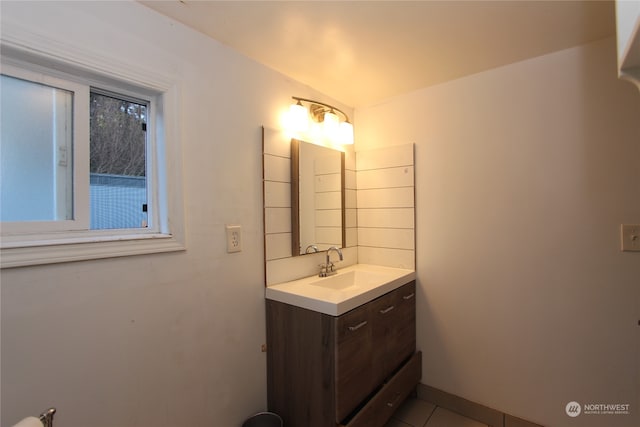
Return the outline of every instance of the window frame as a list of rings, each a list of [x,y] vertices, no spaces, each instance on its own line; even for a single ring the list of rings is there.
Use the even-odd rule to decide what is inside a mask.
[[[174,78],[118,62],[111,58],[102,58],[88,52],[67,51],[63,48],[49,49],[53,46],[26,48],[22,40],[19,44],[4,37],[1,41],[2,53],[2,73],[9,75],[18,69],[24,80],[38,81],[31,78],[41,76],[54,84],[44,83],[54,87],[59,83],[68,83],[77,90],[82,85],[86,90],[86,97],[80,101],[74,94],[74,204],[74,222],[77,213],[86,217],[86,225],[82,220],[70,225],[68,221],[9,223],[2,223],[0,246],[0,268],[14,267],[185,250],[183,212],[181,154],[178,117],[179,83]],[[99,92],[109,92],[148,101],[149,107],[147,170],[149,174],[147,184],[150,228],[89,230],[89,94],[93,87]],[[81,136],[77,134],[76,109],[87,115],[82,123]],[[32,42],[47,45],[47,40],[33,38]],[[78,101],[86,102],[85,108],[75,108]],[[83,196],[87,203],[78,203]],[[78,140],[86,133],[85,141]]]

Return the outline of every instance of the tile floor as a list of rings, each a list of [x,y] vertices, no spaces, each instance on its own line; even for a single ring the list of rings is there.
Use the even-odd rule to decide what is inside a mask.
[[[417,398],[409,398],[398,410],[394,415],[392,419],[387,423],[385,427],[487,427],[487,425],[465,417],[456,413]]]

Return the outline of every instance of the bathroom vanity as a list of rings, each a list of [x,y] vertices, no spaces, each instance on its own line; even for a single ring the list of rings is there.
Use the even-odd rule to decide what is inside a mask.
[[[421,376],[421,353],[416,353],[415,276],[412,271],[373,266],[355,265],[330,278],[309,278],[267,288],[267,334],[268,408],[282,417],[287,427],[370,427],[383,426],[402,402],[415,388]]]

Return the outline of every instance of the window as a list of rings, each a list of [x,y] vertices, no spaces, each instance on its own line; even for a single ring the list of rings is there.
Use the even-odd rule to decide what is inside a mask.
[[[171,87],[161,91],[114,80],[97,73],[69,72],[69,67],[46,68],[37,63],[3,58],[0,86],[0,216],[2,234],[2,267],[6,267],[183,249],[181,223],[171,222],[179,235],[169,228],[169,215],[179,218],[181,195],[174,190],[175,199],[170,203],[168,175],[179,180],[176,170],[166,170],[166,125],[170,122],[165,111],[171,96]],[[174,145],[171,153],[180,153]]]
[[[2,74],[0,82],[1,115],[0,158],[0,186],[1,204],[0,217],[2,222],[47,221],[73,220],[72,187],[72,168],[69,157],[73,149],[73,135],[72,131],[74,90],[58,81],[57,86],[15,78]]]
[[[147,118],[149,107],[148,101],[131,99],[118,94],[102,93],[94,89],[90,95],[90,229],[119,229],[144,228],[148,227],[147,180]]]

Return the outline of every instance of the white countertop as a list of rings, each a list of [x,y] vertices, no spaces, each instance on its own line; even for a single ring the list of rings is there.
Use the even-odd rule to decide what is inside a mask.
[[[337,270],[338,274],[325,278],[321,278],[316,275],[293,281],[267,286],[265,293],[266,298],[334,316],[338,316],[389,292],[415,279],[415,271],[403,269],[365,264],[357,264]]]

